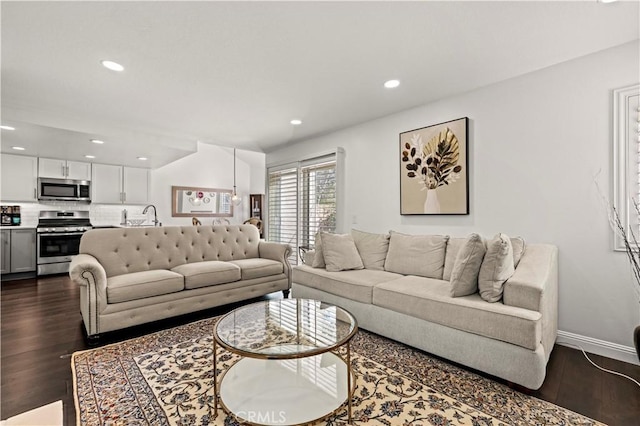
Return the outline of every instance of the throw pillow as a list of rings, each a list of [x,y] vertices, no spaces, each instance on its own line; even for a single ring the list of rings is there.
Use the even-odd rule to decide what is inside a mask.
[[[510,239],[504,234],[497,234],[494,238],[487,243],[487,250],[480,269],[478,283],[480,295],[483,299],[489,302],[498,302],[502,297],[505,282],[513,275],[514,271],[513,250]]]
[[[407,275],[415,275],[437,279],[442,279],[446,247],[449,236],[437,235],[408,235],[392,231],[390,231],[390,239],[389,248],[384,268],[387,271]]]
[[[447,281],[451,281],[451,273],[454,267],[457,256],[460,250],[465,243],[467,238],[450,238],[447,243],[446,250],[443,275],[443,280]]]
[[[326,270],[330,272],[336,272],[344,270],[363,269],[364,266],[353,239],[349,234],[337,234],[321,233],[322,248],[326,265]]]
[[[306,250],[308,251],[304,252],[302,262],[306,265],[312,266],[315,258],[316,251],[314,250]]]
[[[389,246],[389,240],[390,236],[387,234],[377,234],[365,232],[353,229],[351,233],[352,236],[363,263],[365,269],[380,270],[384,270],[385,259],[386,259]]]
[[[513,250],[514,264],[514,268],[517,267],[524,253],[525,249],[525,240],[521,237],[515,237],[510,239],[512,246]]]
[[[315,236],[315,255],[312,262],[311,266],[315,268],[325,268],[326,265],[325,262],[323,250],[321,237],[321,233],[319,231]]]
[[[451,275],[451,288],[450,293],[452,297],[460,297],[476,293],[478,290],[478,276],[486,251],[485,244],[482,238],[477,234],[471,234],[465,241],[458,253],[455,262]]]

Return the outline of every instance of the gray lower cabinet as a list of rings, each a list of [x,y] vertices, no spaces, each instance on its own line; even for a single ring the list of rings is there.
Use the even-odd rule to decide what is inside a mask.
[[[32,272],[36,270],[36,233],[35,229],[12,229],[10,239],[10,273]],[[3,261],[5,259],[3,253]],[[3,264],[3,269],[6,268]]]
[[[11,239],[11,230],[0,230],[1,235],[0,250],[0,274],[5,274],[10,273],[10,269]]]

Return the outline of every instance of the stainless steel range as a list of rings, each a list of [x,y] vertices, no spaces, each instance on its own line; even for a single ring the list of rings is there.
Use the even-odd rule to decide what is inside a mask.
[[[92,229],[89,217],[89,211],[40,211],[37,229],[37,275],[43,275],[63,273],[68,272],[71,258],[79,253],[79,245],[82,234],[86,231]]]

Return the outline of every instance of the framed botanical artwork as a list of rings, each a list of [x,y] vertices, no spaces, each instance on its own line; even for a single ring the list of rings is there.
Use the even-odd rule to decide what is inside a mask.
[[[469,214],[468,133],[468,117],[458,119],[401,133],[400,134],[400,211],[402,215],[445,214]]]

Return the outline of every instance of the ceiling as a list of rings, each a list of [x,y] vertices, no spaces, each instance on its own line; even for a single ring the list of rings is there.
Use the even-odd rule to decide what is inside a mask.
[[[148,167],[158,167],[197,150],[197,141],[263,152],[477,88],[565,61],[639,39],[639,6],[637,1],[603,4],[595,1],[565,2],[205,2],[1,2],[1,56],[2,123],[16,126],[16,131],[2,131],[2,152],[13,152],[11,146],[19,143],[28,149],[21,153],[83,160],[86,153],[96,155],[95,161],[140,166],[137,156],[148,156]],[[106,69],[99,64],[104,58],[121,63],[126,68],[121,74]],[[394,77],[402,82],[397,89],[383,89],[383,82]],[[108,142],[97,147],[87,140],[95,136]],[[302,119],[303,125],[291,126],[290,119]]]

